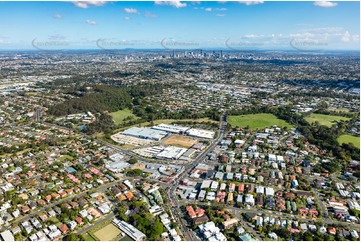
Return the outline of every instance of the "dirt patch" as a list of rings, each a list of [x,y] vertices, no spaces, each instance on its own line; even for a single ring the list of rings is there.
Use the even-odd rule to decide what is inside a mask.
[[[168,138],[168,139],[164,141],[164,144],[169,145],[181,147],[186,148],[190,148],[190,147],[198,142],[197,140],[187,137],[179,135],[174,135]]]

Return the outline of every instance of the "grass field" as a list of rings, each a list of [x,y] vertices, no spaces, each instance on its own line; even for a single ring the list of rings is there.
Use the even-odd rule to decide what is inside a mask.
[[[85,242],[86,241],[97,241],[88,233],[84,234],[82,234],[82,236]]]
[[[340,143],[339,144],[347,143],[345,144],[351,143],[356,147],[360,148],[360,137],[358,137],[350,135],[342,135],[336,140]]]
[[[228,122],[234,127],[238,126],[239,127],[244,127],[249,126],[251,130],[252,129],[261,129],[269,127],[276,125],[281,128],[285,127],[290,128],[294,127],[292,125],[283,120],[279,119],[275,116],[272,114],[262,113],[260,114],[251,114],[247,115],[229,116],[228,118]]]
[[[36,92],[26,92],[25,94],[29,96],[34,96],[38,93]]]
[[[133,239],[128,236],[125,236],[118,241],[135,241]]]
[[[340,108],[338,109],[330,109],[329,111],[341,112],[348,113],[351,111],[347,108]]]
[[[134,119],[138,119],[140,117],[135,116],[132,112],[132,111],[128,109],[125,109],[110,113],[116,125],[123,123],[126,118],[130,116],[131,117]]]
[[[48,218],[48,221],[50,221],[58,227],[62,225],[62,223],[55,217],[52,217]]]
[[[63,155],[57,159],[61,162],[62,162],[66,160],[66,159],[70,160],[74,160],[74,158],[70,156],[66,155]]]
[[[320,114],[314,114],[314,113],[305,118],[307,122],[311,124],[312,123],[317,121],[321,124],[319,125],[324,125],[328,127],[330,127],[337,121],[344,120],[346,121],[351,119],[349,118],[340,116],[336,116]]]
[[[117,238],[118,235],[121,234],[121,230],[116,227],[112,224],[109,224],[104,227],[93,233],[100,241],[109,241],[114,239]]]
[[[198,142],[197,140],[187,137],[179,135],[173,135],[164,141],[164,144],[177,146],[185,148],[189,148],[193,145]]]

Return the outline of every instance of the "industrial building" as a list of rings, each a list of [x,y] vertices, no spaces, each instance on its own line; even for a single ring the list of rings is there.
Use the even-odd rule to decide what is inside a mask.
[[[158,153],[156,157],[162,159],[162,158],[169,159],[177,159],[181,157],[187,150],[186,148],[181,148],[174,146],[169,146],[164,149],[164,150],[159,153]]]
[[[140,241],[146,238],[146,235],[144,234],[136,228],[130,224],[127,223],[123,221],[117,219],[113,219],[112,223],[116,226],[126,234],[134,240],[139,241]]]
[[[177,125],[160,124],[156,126],[151,127],[153,128],[151,129],[159,130],[172,133],[178,134],[182,134],[186,132],[186,131],[190,129],[190,127],[179,126]]]
[[[193,137],[201,138],[210,139],[214,138],[215,133],[214,131],[199,129],[192,128],[188,130],[187,129],[186,134]]]
[[[144,127],[142,128],[136,127],[132,127],[122,132],[122,134],[134,137],[145,139],[147,139],[159,141],[169,133],[162,131]]]

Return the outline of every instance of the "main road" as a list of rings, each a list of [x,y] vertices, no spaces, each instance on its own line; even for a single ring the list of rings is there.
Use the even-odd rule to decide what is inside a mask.
[[[168,194],[168,198],[174,206],[175,212],[175,217],[180,225],[180,228],[185,236],[187,241],[198,240],[198,238],[191,232],[187,229],[183,222],[181,214],[182,214],[178,200],[175,191],[180,181],[198,164],[202,161],[209,152],[213,151],[216,146],[223,138],[225,133],[226,127],[226,114],[222,114],[220,122],[220,125],[217,138],[192,162],[186,165],[184,170],[172,183],[167,189],[169,189],[167,193]]]

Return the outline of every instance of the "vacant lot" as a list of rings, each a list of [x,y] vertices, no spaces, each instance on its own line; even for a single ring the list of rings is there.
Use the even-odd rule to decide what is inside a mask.
[[[114,239],[117,238],[118,235],[121,234],[121,230],[116,227],[112,224],[111,223],[109,224],[97,231],[93,233],[100,241],[109,241]]]
[[[336,116],[320,114],[311,114],[311,115],[305,118],[307,122],[311,124],[312,123],[317,121],[321,124],[319,125],[324,125],[328,127],[330,127],[335,123],[338,121],[343,120],[350,120],[350,118],[340,116]]]
[[[347,143],[345,144],[351,143],[356,147],[360,148],[360,137],[349,135],[341,135],[337,140],[339,144],[340,144]]]
[[[125,109],[110,113],[116,125],[120,124],[124,122],[126,118],[131,117],[133,119],[139,119],[139,117],[135,116],[132,112],[132,111],[128,109]]]
[[[165,140],[164,143],[164,144],[169,145],[181,147],[185,148],[189,148],[193,145],[198,142],[197,140],[187,137],[179,135],[172,135],[172,136]]]
[[[292,125],[283,120],[279,119],[275,116],[272,114],[262,113],[260,114],[251,114],[247,115],[229,116],[228,118],[228,122],[234,127],[238,126],[239,127],[244,127],[249,126],[251,130],[252,129],[261,129],[269,127],[276,125],[281,128],[285,127],[290,128],[294,127]]]

